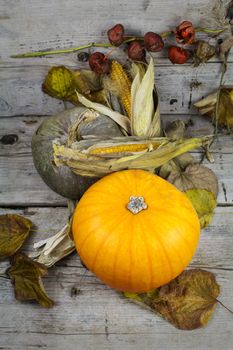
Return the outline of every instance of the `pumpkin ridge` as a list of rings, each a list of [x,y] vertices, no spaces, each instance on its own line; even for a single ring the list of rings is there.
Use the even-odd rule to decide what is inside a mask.
[[[152,289],[154,287],[152,281],[153,283],[153,271],[151,258],[150,251],[150,247],[148,242],[147,235],[148,234],[144,228],[145,228],[145,225],[142,225],[142,218],[140,218],[140,226],[142,229],[143,237],[143,241],[146,248],[147,253],[148,267],[149,265],[150,276],[149,289]]]
[[[92,265],[90,269],[93,270],[97,260],[99,254],[101,250],[104,246],[108,240],[119,226],[115,223],[116,221],[114,217],[114,224],[115,222],[114,228],[110,234],[108,235],[106,235],[105,239],[101,242],[99,247],[98,248],[92,263]],[[126,213],[125,214],[126,216]]]
[[[119,190],[117,193],[115,190],[111,192],[112,191],[106,191],[106,189],[104,193],[105,195],[109,195],[113,196],[113,195],[118,198],[121,199],[125,198],[124,197],[124,195],[120,196],[119,194]],[[99,193],[103,194],[103,192],[99,190],[93,189],[91,189],[91,193]]]
[[[136,192],[137,177],[136,174],[138,170],[134,169],[130,171],[133,172],[133,179],[129,179],[127,175],[126,177],[125,175],[128,170],[121,170],[123,171],[113,173],[114,175],[117,174],[116,182],[119,182],[119,184],[121,191],[123,187],[124,188],[127,188],[130,192],[131,193],[135,191]],[[120,185],[121,183],[122,185],[121,187]]]
[[[87,240],[96,230],[96,228],[94,229],[89,232],[88,233],[86,237],[84,238],[83,243],[82,241],[80,245],[79,243],[79,247],[78,250],[81,256],[81,251],[84,245],[84,242],[85,244]],[[115,225],[112,226],[115,227]]]
[[[184,236],[180,230],[176,230],[176,234],[177,232],[184,242],[187,249],[190,253],[190,256],[193,256],[193,253],[190,249],[188,241],[187,241],[185,237],[184,239]],[[187,220],[183,220],[185,221],[189,224]],[[178,255],[179,257],[179,254]]]
[[[156,238],[158,241],[160,245],[161,249],[163,252],[166,258],[168,266],[169,266],[170,270],[170,280],[173,279],[174,272],[170,261],[169,256],[167,251],[162,243],[160,238],[158,234],[156,237]]]
[[[119,235],[118,240],[116,252],[114,258],[114,262],[112,272],[113,270],[113,276],[112,280],[114,281],[116,276],[116,270],[117,260],[119,256],[119,249],[121,241],[120,236],[122,235]]]
[[[110,213],[109,212],[109,208],[107,206],[104,210],[100,211],[96,211],[95,213],[102,214],[106,212]],[[92,218],[93,214],[89,216],[91,217],[90,218],[89,217],[85,217],[85,219],[81,221],[79,221],[79,224],[83,224],[86,220],[87,221],[91,218]],[[118,217],[122,217],[121,213],[120,215],[119,213]],[[114,218],[116,217],[116,213],[114,213]],[[86,208],[84,207],[82,206],[82,208]],[[88,206],[87,207],[88,209]]]
[[[177,231],[182,238],[182,240],[183,240],[188,251],[190,252],[190,256],[193,256],[193,252],[190,250],[189,243],[181,232],[179,229],[178,231]]]
[[[132,266],[132,244],[131,244],[133,237],[133,229],[132,231],[133,223],[133,216],[131,216],[131,225],[130,236],[129,241],[130,239],[129,250],[129,256],[130,266]],[[129,272],[129,282],[131,290],[133,287],[132,274],[132,270],[130,267]]]

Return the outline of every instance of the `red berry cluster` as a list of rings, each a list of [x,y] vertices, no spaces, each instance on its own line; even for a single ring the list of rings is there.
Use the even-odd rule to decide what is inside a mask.
[[[164,46],[164,42],[160,35],[153,32],[147,32],[144,37],[137,40],[134,40],[129,43],[128,50],[128,57],[133,60],[140,61],[144,61],[146,54],[146,50],[150,52],[158,52],[162,50]],[[108,33],[108,38],[111,44],[115,46],[120,46],[125,40],[127,43],[127,37],[124,37],[125,33],[123,25],[118,24],[108,30],[107,35]]]
[[[164,46],[164,41],[160,35],[151,31],[146,33],[143,38],[136,39],[134,38],[125,36],[125,30],[123,24],[116,24],[115,26],[109,29],[107,33],[109,41],[112,45],[117,47],[124,43],[128,43],[127,53],[129,58],[135,61],[145,61],[146,55],[146,51],[151,52],[159,52],[163,50]],[[174,34],[179,45],[189,45],[193,43],[195,39],[195,30],[191,22],[183,21],[172,33]],[[111,64],[107,56],[100,52],[96,52],[89,56],[89,64],[92,70],[99,74],[107,74],[110,70]],[[189,58],[189,51],[181,47],[171,46],[168,51],[168,56],[172,63],[182,64],[186,62]]]
[[[123,42],[129,43],[127,51],[128,53],[128,57],[133,60],[138,61],[145,61],[146,54],[146,50],[150,52],[158,52],[162,50],[164,46],[164,42],[160,35],[153,32],[149,32],[144,35],[144,38],[136,39],[132,41],[130,37],[125,37],[125,32],[124,28],[122,24],[118,24],[108,30],[107,34],[110,43],[115,46],[120,46]],[[98,52],[96,52],[90,55],[89,62],[90,68],[97,73],[101,74],[102,73],[108,73],[110,70],[110,62],[105,54]]]

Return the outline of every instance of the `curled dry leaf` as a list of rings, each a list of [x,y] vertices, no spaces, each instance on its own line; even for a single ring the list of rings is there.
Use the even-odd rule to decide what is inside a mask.
[[[218,192],[218,181],[216,176],[212,170],[202,165],[196,164],[189,164],[184,171],[178,169],[172,170],[167,178],[168,181],[174,185],[180,190],[184,192],[191,189],[203,189],[214,193],[217,198]]]
[[[25,255],[18,253],[12,257],[11,262],[11,267],[7,271],[7,273],[11,279],[14,286],[15,295],[16,299],[22,301],[31,300],[35,300],[42,306],[48,308],[52,307],[55,303],[47,296],[42,282],[41,277],[47,274],[47,268],[43,265],[35,262]]]
[[[22,216],[13,214],[7,214],[5,215],[0,215],[0,259],[6,258],[14,254],[22,245],[24,241],[28,235],[32,227],[31,221],[27,219]]]
[[[227,127],[229,129],[233,127],[233,87],[222,87],[219,92],[219,96],[217,112],[216,109],[216,105],[218,97],[218,92],[214,93],[195,103],[194,105],[199,111],[202,115],[206,115],[212,118],[213,122],[218,125],[223,127]],[[216,121],[216,111],[217,113],[217,124]]]
[[[201,63],[205,63],[215,55],[216,51],[216,50],[214,46],[209,44],[208,42],[203,40],[200,40],[196,42],[196,45],[194,55],[194,65],[197,66]]]
[[[190,164],[194,163],[194,159],[189,153],[185,153],[175,158],[171,161],[165,164],[160,168],[159,172],[159,176],[163,177],[166,180],[171,172],[179,173],[184,169]],[[166,136],[172,139],[182,139],[184,136],[186,126],[184,122],[180,120],[176,120],[168,124],[164,132]]]
[[[179,120],[172,121],[174,122],[169,123],[165,130],[165,133],[168,138],[175,139],[179,139],[184,137],[185,127],[185,123],[183,121]]]
[[[229,51],[233,45],[233,36],[231,36],[227,37],[220,45],[219,48],[219,52],[221,61],[225,63],[226,65],[227,59],[227,55]]]
[[[180,174],[188,165],[193,164],[194,164],[195,161],[193,156],[192,155],[188,153],[184,153],[165,164],[160,168],[159,172],[159,176],[165,179],[167,179],[169,175],[173,172]]]
[[[188,198],[189,198],[193,205],[198,215],[200,222],[201,228],[203,228],[207,227],[210,223],[212,219],[213,213],[214,210],[217,205],[216,197],[215,197],[214,193],[211,192],[206,190],[200,189],[192,189],[185,192]]]
[[[140,294],[124,293],[125,296],[135,302],[150,309],[154,312],[158,313],[178,329],[191,330],[202,327],[207,325],[213,314],[217,303],[217,298],[220,292],[220,288],[216,281],[214,274],[200,269],[191,269],[184,272],[168,284],[144,294]]]

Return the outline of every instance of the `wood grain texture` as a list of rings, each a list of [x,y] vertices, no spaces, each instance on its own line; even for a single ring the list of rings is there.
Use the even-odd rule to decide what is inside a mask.
[[[24,206],[33,205],[66,205],[66,200],[49,189],[43,182],[37,173],[32,160],[31,151],[31,136],[45,117],[32,116],[28,117],[0,118],[0,141],[4,135],[17,135],[18,141],[11,145],[5,145],[1,144],[0,151],[0,206],[16,206],[20,205]],[[215,163],[211,164],[205,161],[205,164],[215,172],[219,179],[219,193],[218,200],[219,204],[230,205],[233,203],[232,157],[233,139],[233,135],[220,135],[213,146],[213,152],[215,159]],[[187,136],[201,136],[213,133],[213,128],[210,122],[205,118],[196,116],[186,117],[182,115],[165,115],[162,117],[164,125],[173,120],[180,119],[192,124],[187,130]],[[199,160],[198,153],[194,153]]]
[[[24,52],[78,46],[85,43],[97,41],[101,42],[106,39],[106,31],[116,23],[122,23],[127,29],[127,34],[132,35],[141,35],[150,30],[157,32],[165,31],[173,29],[184,19],[192,21],[196,26],[200,26],[214,28],[222,27],[223,23],[216,19],[216,11],[213,10],[220,2],[215,0],[196,0],[189,1],[177,0],[175,5],[173,0],[158,0],[154,1],[146,0],[136,0],[132,2],[125,0],[116,1],[108,0],[95,1],[89,0],[84,1],[68,0],[70,1],[61,0],[58,2],[55,0],[48,1],[44,0],[39,1],[25,0],[0,0],[1,10],[1,36],[2,44],[5,49],[1,53],[1,60],[8,61],[10,55]],[[225,10],[230,0],[221,0],[222,6]]]
[[[30,150],[31,136],[45,116],[64,110],[63,103],[41,93],[41,84],[50,66],[63,64],[72,68],[87,67],[77,61],[77,53],[29,59],[12,59],[9,55],[31,51],[68,48],[91,42],[106,42],[106,29],[119,22],[124,24],[128,34],[141,35],[150,29],[159,32],[172,29],[183,20],[190,20],[197,26],[218,28],[227,23],[224,12],[231,0],[134,0],[95,0],[49,0],[0,0],[0,180],[0,213],[18,213],[32,220],[36,230],[25,242],[24,251],[30,253],[34,243],[57,232],[67,220],[66,200],[52,192],[41,180],[34,167]],[[0,349],[23,350],[37,349],[80,350],[158,350],[232,350],[233,338],[232,315],[218,305],[214,317],[206,328],[190,332],[179,331],[156,315],[133,304],[105,285],[83,267],[75,252],[49,270],[49,274],[44,280],[45,288],[56,303],[54,309],[46,310],[33,303],[20,303],[15,301],[10,281],[0,278]],[[213,146],[215,164],[205,164],[215,171],[219,179],[220,190],[217,207],[211,225],[202,232],[199,247],[190,266],[206,269],[215,273],[221,288],[220,300],[232,309],[233,277],[232,255],[233,195],[232,161],[233,135],[220,135]],[[180,119],[192,122],[187,131],[188,135],[204,135],[213,133],[213,128],[207,120],[198,116],[192,104],[218,87],[220,76],[220,65],[218,57],[213,57],[208,64],[195,68],[190,65],[174,66],[167,60],[167,50],[159,54],[155,54],[156,82],[160,96],[160,104],[165,126],[171,120]],[[225,83],[233,85],[233,57],[231,52]],[[1,139],[6,135],[14,135],[14,143],[6,145]],[[0,262],[0,274],[7,268],[9,262]],[[112,54],[125,60],[125,54],[117,50]],[[173,39],[167,39],[166,46],[174,43]],[[195,151],[195,156],[200,160],[200,154]],[[196,82],[202,83],[195,89]],[[199,39],[206,36],[198,34]],[[220,36],[224,38],[227,33]]]
[[[10,55],[27,51],[35,51],[49,49],[58,49],[82,45],[91,42],[106,42],[106,30],[118,21],[126,26],[128,34],[137,35],[143,35],[147,30],[162,31],[174,29],[176,25],[185,19],[191,20],[195,25],[213,28],[220,28],[230,22],[216,19],[221,13],[218,8],[219,1],[202,0],[194,1],[177,0],[175,6],[172,0],[161,1],[137,0],[130,2],[123,0],[117,2],[105,0],[94,2],[90,0],[84,2],[71,0],[67,1],[30,1],[30,6],[28,0],[15,0],[7,1],[1,0],[0,32],[2,49],[0,55],[0,116],[7,116],[27,114],[51,114],[63,109],[63,103],[47,96],[41,92],[41,85],[46,73],[51,66],[64,64],[69,67],[76,68],[86,66],[77,62],[77,53],[39,58],[23,59],[11,59]],[[172,66],[167,58],[167,49],[161,54],[155,54],[156,70],[156,79],[161,99],[161,113],[182,113],[186,114],[195,113],[191,104],[218,87],[220,76],[220,64],[216,57],[212,59],[210,64],[193,69],[189,64],[182,66]],[[232,75],[233,68],[230,63],[226,83],[233,84]],[[230,0],[222,0],[221,5],[225,12]],[[197,90],[190,86],[195,81],[202,83]],[[167,41],[167,47],[175,42],[170,37]],[[120,48],[112,54],[119,56]],[[230,54],[229,61],[233,61]],[[201,39],[203,34],[198,35]],[[120,55],[125,58],[122,52]]]
[[[208,94],[214,92],[219,87],[221,65],[218,63],[210,63],[195,68],[190,65],[181,66],[161,65],[156,67],[156,84],[160,98],[161,113],[166,114],[184,114],[188,115],[198,113],[192,104]],[[49,69],[49,65],[29,65],[23,64],[13,65],[8,64],[0,66],[0,116],[28,115],[32,114],[49,115],[64,110],[63,102],[48,96],[41,91],[41,86],[46,74]],[[229,85],[233,85],[233,63],[228,65],[228,70],[225,81]],[[194,89],[193,84],[198,82],[200,85]],[[72,67],[78,68],[78,64]]]
[[[41,309],[37,304],[20,303],[15,301],[10,283],[6,280],[0,279],[0,308],[1,312],[0,327],[0,347],[12,349],[40,348],[77,349],[134,349],[154,349],[154,343],[159,343],[159,349],[220,349],[224,336],[224,349],[230,350],[233,339],[232,328],[232,315],[218,305],[214,316],[210,323],[205,329],[188,332],[179,331],[156,315],[135,305],[124,299],[121,295],[103,284],[81,265],[78,255],[74,254],[58,263],[56,267],[50,270],[48,277],[44,278],[45,287],[49,295],[55,300],[56,304],[54,308],[50,310]],[[233,275],[232,262],[232,234],[231,229],[233,222],[233,208],[217,208],[211,225],[208,230],[203,231],[198,249],[191,266],[204,268],[215,273],[221,288],[220,300],[229,307],[233,307],[232,298],[233,286],[232,279]],[[1,210],[0,213],[16,213],[24,215],[32,220],[37,230],[27,241],[24,249],[26,253],[32,251],[32,243],[55,233],[65,223],[67,212],[65,208],[31,208],[17,210]],[[6,267],[7,263],[1,264],[1,272]],[[76,288],[76,295],[72,294],[72,288]]]

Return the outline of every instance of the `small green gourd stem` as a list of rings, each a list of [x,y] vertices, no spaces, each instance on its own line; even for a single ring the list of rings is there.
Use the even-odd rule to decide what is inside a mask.
[[[70,53],[76,52],[82,50],[83,50],[94,47],[102,47],[104,48],[115,47],[114,45],[105,43],[97,43],[93,42],[88,44],[77,47],[65,49],[42,51],[23,53],[25,54],[20,54],[9,56],[12,58],[23,58],[40,57],[50,55],[52,55]],[[198,28],[197,27],[196,32],[203,32],[213,34],[219,34],[225,31],[225,29],[219,29],[215,30],[206,28]],[[135,40],[143,40],[143,37],[126,37],[126,40],[124,40],[123,44],[131,42]],[[161,35],[164,39],[174,33],[172,32],[174,31],[168,31],[166,32],[162,32]]]

